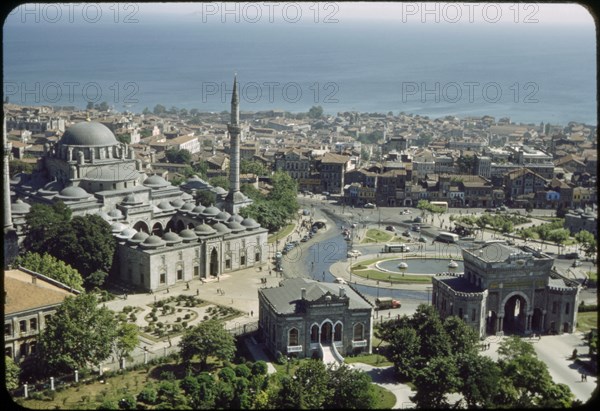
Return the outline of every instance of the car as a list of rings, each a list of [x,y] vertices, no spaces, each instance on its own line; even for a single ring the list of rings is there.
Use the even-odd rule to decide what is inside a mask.
[[[307,235],[305,235],[301,240],[301,242],[305,242],[309,240],[309,236]]]
[[[353,249],[353,250],[348,251],[347,256],[348,257],[357,257],[362,255],[362,253],[358,250]]]
[[[351,226],[352,228],[356,228],[357,226],[356,222],[355,224],[354,222]]]
[[[565,258],[568,259],[578,259],[579,257],[578,253],[576,252],[571,252],[573,253],[569,253],[565,254]]]
[[[581,261],[576,259],[576,260],[573,261],[572,266],[573,267],[578,267],[582,265],[582,262]]]
[[[414,224],[411,226],[411,230],[416,232],[420,232],[420,226],[418,224]]]
[[[367,208],[371,208],[369,209],[375,208],[375,204],[371,203],[367,203],[362,207]]]
[[[421,242],[425,243],[426,242],[428,241],[423,237],[419,237],[418,241]]]
[[[389,225],[384,228],[388,231],[395,232],[396,230],[394,226]]]
[[[340,284],[347,284],[346,280],[342,279],[344,278],[338,277],[334,279],[334,282]]]
[[[411,237],[411,234],[409,230],[404,230],[406,231],[402,232],[402,235],[407,237]]]
[[[323,193],[322,191],[322,195],[327,196],[331,195],[330,194],[328,191],[324,191]]]

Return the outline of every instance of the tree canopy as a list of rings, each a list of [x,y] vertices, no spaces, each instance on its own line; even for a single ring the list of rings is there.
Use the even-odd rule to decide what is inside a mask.
[[[179,344],[181,349],[180,354],[183,361],[189,364],[196,356],[199,360],[200,364],[202,370],[206,369],[208,357],[212,356],[222,360],[231,360],[235,353],[235,342],[233,337],[224,327],[223,322],[214,319],[210,319],[199,324],[185,332]]]
[[[62,261],[46,253],[41,255],[33,252],[26,252],[24,255],[18,256],[14,263],[18,266],[21,266],[30,270],[44,275],[60,282],[76,290],[83,291],[83,280],[81,275],[78,271]]]
[[[96,294],[86,293],[73,297],[67,297],[46,323],[46,327],[41,331],[37,352],[34,354],[48,375],[70,373],[76,370],[85,368],[91,365],[96,365],[107,359],[110,355],[113,342],[117,335],[117,323],[114,317],[114,313],[105,307],[98,305]]]
[[[189,150],[182,149],[171,148],[165,151],[165,156],[169,163],[183,164],[187,164],[191,163],[192,155]]]

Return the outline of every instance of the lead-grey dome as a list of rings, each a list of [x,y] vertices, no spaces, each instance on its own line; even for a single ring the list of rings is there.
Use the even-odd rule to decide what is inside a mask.
[[[233,221],[228,223],[227,224],[228,228],[234,233],[238,233],[246,230],[246,227],[242,226],[240,223]]]
[[[183,229],[179,234],[179,235],[182,239],[185,242],[189,242],[197,240],[197,235],[190,229]]]
[[[233,221],[240,223],[244,220],[244,218],[238,214],[234,214],[226,221],[230,222],[234,222]]]
[[[20,199],[17,199],[16,202],[11,204],[11,210],[13,214],[26,214],[30,212],[31,206]]]
[[[250,230],[255,229],[260,227],[260,223],[259,225],[254,219],[250,218],[245,218],[241,223],[242,226],[246,227],[247,230]]]
[[[162,240],[164,240],[168,246],[181,243],[182,242],[182,238],[178,235],[175,233],[171,231],[169,231],[162,236]]]
[[[226,234],[231,232],[231,231],[227,226],[222,223],[217,223],[212,226],[214,230],[221,234]]]
[[[156,174],[149,177],[143,181],[143,185],[146,186],[154,188],[167,187],[169,184],[164,178]]]
[[[226,222],[232,216],[228,212],[223,210],[224,211],[219,212],[213,219],[219,222]]]
[[[64,145],[81,146],[111,146],[119,144],[119,143],[110,129],[101,123],[95,122],[80,122],[68,128],[64,133],[59,142]]]
[[[201,236],[211,235],[215,233],[216,231],[210,226],[204,223],[197,226],[196,226],[194,231],[196,235]]]
[[[59,195],[57,196],[59,199],[72,200],[76,200],[85,199],[91,196],[81,187],[73,186],[69,186],[60,191]]]
[[[149,236],[148,234],[142,231],[140,231],[127,240],[132,244],[138,244],[146,240]]]
[[[211,206],[206,208],[201,212],[202,217],[213,217],[220,213],[221,210],[214,206]]]

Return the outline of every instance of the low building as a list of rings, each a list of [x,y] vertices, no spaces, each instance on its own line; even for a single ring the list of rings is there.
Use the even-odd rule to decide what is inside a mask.
[[[22,268],[11,270],[5,270],[4,275],[4,284],[5,296],[4,315],[5,331],[4,336],[5,356],[11,357],[17,362],[35,351],[38,336],[50,317],[62,303],[66,297],[78,295],[79,292],[64,284],[38,273]]]
[[[433,277],[432,303],[442,318],[454,315],[459,317],[476,330],[479,336],[483,338],[487,335],[546,333],[571,333],[575,332],[579,291],[579,285],[573,280],[568,279],[553,271],[554,258],[527,246],[513,247],[503,243],[491,243],[475,249],[462,250],[465,273],[455,274],[447,273]]]
[[[258,289],[259,305],[259,331],[267,349],[275,356],[281,355],[291,355],[301,358],[323,358],[324,350],[329,350],[342,356],[361,352],[372,353],[372,315],[373,305],[350,286],[332,283],[325,283],[303,278],[293,278],[281,281],[278,287]]]

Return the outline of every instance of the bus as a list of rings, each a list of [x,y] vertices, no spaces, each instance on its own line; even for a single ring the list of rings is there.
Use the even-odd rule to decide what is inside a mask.
[[[383,249],[384,254],[385,253],[402,252],[408,252],[411,250],[410,249],[406,244],[402,243],[399,243],[395,244],[386,244]]]
[[[437,241],[440,241],[450,243],[456,243],[459,239],[459,238],[458,234],[456,234],[448,232],[440,232],[438,236],[436,238]]]
[[[448,211],[448,203],[444,201],[430,201],[430,203],[428,204],[435,206],[440,207],[444,209],[444,213]]]

